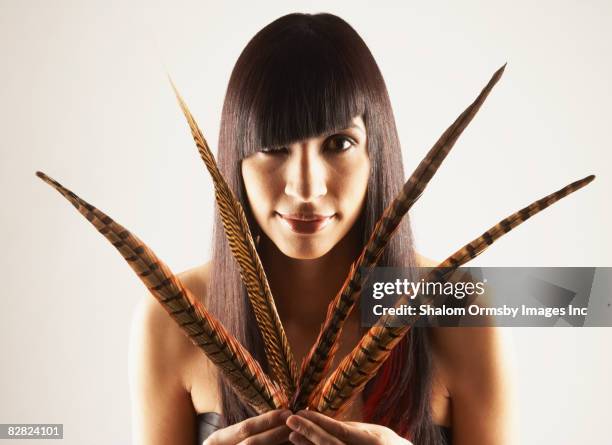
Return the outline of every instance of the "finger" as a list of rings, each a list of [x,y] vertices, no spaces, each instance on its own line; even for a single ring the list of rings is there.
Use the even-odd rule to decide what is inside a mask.
[[[348,427],[356,429],[358,431],[369,431],[373,428],[371,427],[376,427],[379,425],[369,423],[352,421],[347,421],[345,422],[344,422]]]
[[[376,424],[362,422],[346,421],[345,423],[349,426],[357,430],[357,436],[362,438],[354,443],[357,445],[364,445],[372,443],[381,443],[379,442],[387,443],[390,439],[391,443],[395,443],[396,437],[399,438],[394,431],[384,426]],[[403,438],[400,438],[403,445],[412,445],[412,443]]]
[[[367,426],[369,425],[371,425],[366,423],[353,421],[346,421],[345,423],[349,426],[350,426],[363,431],[363,430],[367,430]]]
[[[292,430],[284,424],[273,428],[247,438],[238,443],[241,445],[277,445],[286,444],[289,439],[289,436]]]
[[[295,431],[292,431],[289,436],[289,440],[294,444],[299,445],[315,445],[309,440],[305,437],[299,433]]]
[[[297,432],[316,445],[326,444],[327,445],[343,445],[340,440],[329,433],[319,425],[301,415],[290,415],[286,423],[292,430]]]
[[[214,443],[223,444],[235,444],[249,437],[283,424],[291,413],[289,410],[283,409],[273,410],[268,412],[245,420],[221,429],[214,433],[215,437]]]
[[[300,410],[297,414],[313,422],[321,427],[331,435],[346,443],[352,443],[360,439],[356,436],[360,433],[359,429],[352,425],[347,424],[347,422],[342,422],[320,413],[312,410]]]

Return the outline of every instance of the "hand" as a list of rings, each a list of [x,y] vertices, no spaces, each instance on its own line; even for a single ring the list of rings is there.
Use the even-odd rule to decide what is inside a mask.
[[[293,443],[299,445],[413,445],[409,441],[399,436],[392,430],[386,427],[379,425],[359,422],[339,421],[317,412],[309,410],[302,410],[288,418],[286,424],[293,430],[289,436],[289,440]]]
[[[257,416],[246,419],[243,421],[218,430],[213,433],[204,441],[202,445],[241,445],[245,444],[254,445],[273,445],[286,443],[291,430],[285,423],[287,418],[291,415],[291,411],[286,409],[280,409],[267,412]]]

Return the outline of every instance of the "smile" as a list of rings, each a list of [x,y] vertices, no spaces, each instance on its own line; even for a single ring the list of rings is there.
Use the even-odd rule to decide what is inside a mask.
[[[280,217],[281,221],[290,229],[294,232],[302,234],[312,234],[321,230],[328,225],[331,220],[333,219],[334,215],[327,216],[321,215],[312,215],[308,216],[302,215],[286,215],[277,213]]]

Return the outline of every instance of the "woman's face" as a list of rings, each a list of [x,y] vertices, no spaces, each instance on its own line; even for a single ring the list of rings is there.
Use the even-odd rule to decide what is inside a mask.
[[[320,257],[327,253],[344,237],[359,218],[365,199],[370,170],[365,123],[361,117],[355,117],[351,123],[350,127],[332,134],[326,134],[293,143],[283,147],[265,148],[243,159],[241,166],[246,192],[253,215],[266,236],[287,256],[298,259],[312,259]]]

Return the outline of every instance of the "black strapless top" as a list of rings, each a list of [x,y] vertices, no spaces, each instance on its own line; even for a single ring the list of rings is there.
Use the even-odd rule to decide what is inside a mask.
[[[206,412],[198,414],[196,418],[197,426],[197,445],[201,445],[207,437],[211,435],[215,431],[220,428],[221,422],[221,417],[219,413],[215,412]],[[452,445],[451,427],[438,426],[444,441],[441,445]]]

